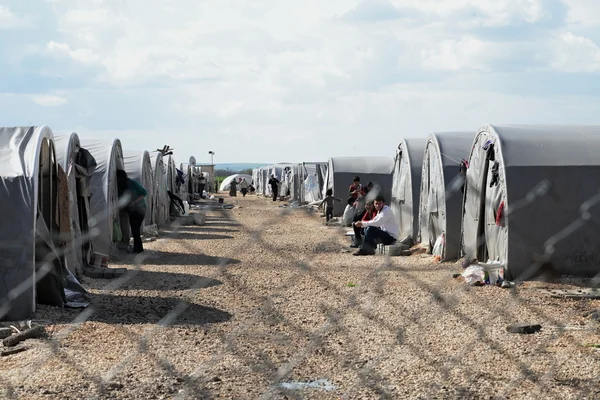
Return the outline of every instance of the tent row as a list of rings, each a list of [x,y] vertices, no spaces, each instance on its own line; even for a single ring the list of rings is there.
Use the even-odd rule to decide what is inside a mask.
[[[335,157],[324,163],[277,164],[255,169],[252,175],[259,195],[272,196],[268,181],[271,174],[280,180],[279,195],[301,203],[309,203],[323,198],[327,189],[332,189],[335,196],[345,200],[354,176],[359,176],[363,185],[371,181],[376,189],[371,195],[383,194],[398,220],[402,242],[419,243],[431,252],[435,249],[441,260],[455,260],[465,256],[472,263],[495,263],[503,266],[505,275],[509,279],[525,279],[546,270],[561,274],[592,276],[600,272],[595,260],[600,259],[600,231],[594,227],[599,219],[594,213],[599,207],[600,161],[596,147],[600,147],[600,126],[483,125],[476,131],[439,132],[430,134],[427,138],[401,138],[393,157]],[[334,216],[342,216],[346,202],[335,202]]]
[[[574,126],[510,125],[498,126],[486,124],[474,132],[442,132],[429,135],[427,139],[402,139],[396,153],[391,204],[400,223],[402,237],[409,236],[431,250],[439,243],[442,260],[454,260],[464,256],[471,262],[487,263],[494,262],[504,267],[505,275],[510,279],[527,279],[549,269],[553,273],[594,277],[600,270],[595,261],[600,255],[600,232],[594,227],[598,217],[593,217],[593,209],[597,208],[600,179],[600,161],[596,155],[596,147],[600,147],[600,126]]]
[[[252,173],[252,182],[256,189],[256,194],[268,197],[273,197],[272,189],[268,182],[272,175],[279,181],[277,197],[286,197],[291,201],[300,204],[305,204],[317,201],[323,198],[324,188],[328,166],[328,162],[305,162],[297,164],[285,163],[274,164],[254,169]]]
[[[106,264],[111,253],[117,248],[129,244],[130,232],[125,213],[120,211],[116,181],[117,170],[122,169],[146,189],[148,210],[144,224],[144,233],[151,234],[166,226],[177,213],[168,192],[177,196],[181,193],[176,184],[178,173],[172,153],[168,148],[152,152],[123,150],[120,139],[100,140],[84,138],[75,133],[55,135],[49,127],[29,127],[0,128],[0,178],[3,183],[0,193],[0,201],[4,216],[0,237],[4,249],[3,260],[0,270],[0,320],[13,320],[29,318],[39,303],[61,306],[79,302],[85,292],[76,279],[94,264]]]

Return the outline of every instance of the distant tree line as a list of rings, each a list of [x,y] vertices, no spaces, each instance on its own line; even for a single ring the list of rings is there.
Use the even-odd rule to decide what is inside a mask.
[[[237,170],[225,169],[215,169],[215,173],[214,171],[215,176],[220,177],[226,177],[230,175],[237,174],[243,174],[252,175],[252,169],[247,169],[236,171]]]

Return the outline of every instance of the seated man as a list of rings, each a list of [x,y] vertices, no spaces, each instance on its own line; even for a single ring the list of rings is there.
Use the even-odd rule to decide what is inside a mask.
[[[349,247],[358,248],[362,243],[364,232],[364,228],[358,227],[355,224],[356,222],[361,221],[370,221],[376,216],[377,212],[374,205],[373,201],[370,200],[366,202],[364,210],[356,214],[353,223],[354,235],[352,243]]]
[[[363,242],[358,251],[352,254],[356,256],[369,255],[374,255],[377,244],[382,243],[386,245],[394,244],[398,238],[399,230],[399,225],[390,207],[385,204],[385,199],[382,195],[378,195],[374,200],[374,204],[377,211],[375,218],[370,221],[359,221],[354,224],[355,227],[361,228],[365,228]]]

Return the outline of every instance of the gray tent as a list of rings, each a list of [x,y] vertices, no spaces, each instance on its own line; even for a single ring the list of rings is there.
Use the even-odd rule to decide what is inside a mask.
[[[0,232],[0,241],[2,245],[2,266],[0,270],[0,320],[18,320],[30,318],[35,310],[36,302],[56,306],[63,306],[86,293],[74,276],[64,267],[65,253],[59,234],[65,228],[70,228],[69,198],[68,189],[63,192],[68,183],[59,176],[60,167],[56,160],[52,131],[47,127],[18,127],[14,128],[0,128],[0,180],[0,207],[3,212],[3,228]]]
[[[419,230],[418,215],[422,168],[425,145],[425,140],[418,138],[411,138],[409,139],[402,139],[397,149],[394,167],[393,178],[392,194],[390,206],[399,222],[400,231],[399,233],[400,239],[409,236],[415,240]]]
[[[368,182],[372,182],[375,186],[375,188],[379,187],[379,192],[384,195],[387,201],[391,198],[392,184],[392,176],[394,165],[394,159],[390,157],[335,157],[329,159],[327,171],[326,182],[323,188],[323,196],[326,190],[331,188],[335,197],[343,200],[340,202],[334,202],[333,216],[338,216],[342,215],[347,204],[346,200],[349,196],[349,188],[352,183],[354,176],[359,176],[362,184],[366,186]]]
[[[96,167],[96,161],[90,153],[80,145],[80,139],[76,133],[69,134],[54,134],[57,160],[66,172],[70,195],[70,219],[72,223],[72,236],[71,240],[72,250],[68,251],[66,259],[68,269],[74,274],[82,271],[82,267],[89,264],[92,248],[89,238],[89,220],[91,216],[90,198],[91,192],[90,187],[91,177]]]
[[[573,275],[596,275],[600,270],[596,261],[600,259],[600,236],[597,229],[597,201],[600,184],[600,160],[597,147],[600,142],[600,126],[500,126],[484,125],[479,130],[472,145],[465,189],[465,207],[463,221],[463,246],[467,257],[481,261],[498,260],[504,265],[509,279],[525,279],[537,273],[539,265],[552,266],[555,272]],[[592,208],[590,221],[579,220],[588,205]],[[576,226],[570,225],[578,221],[583,223]],[[542,257],[546,250],[548,258]]]
[[[154,177],[151,159],[148,151],[124,151],[124,160],[125,170],[129,178],[138,182],[145,188],[148,193],[146,197],[147,211],[142,229],[143,232],[144,229],[153,227],[156,223],[154,216],[151,211],[151,206],[154,202]]]
[[[462,187],[464,182],[464,172],[460,175],[461,165],[468,157],[473,138],[473,132],[442,132],[431,134],[427,139],[424,153],[421,178],[419,223],[420,227],[418,238],[421,243],[426,244],[432,249],[437,238],[443,234],[445,241],[443,248],[442,260],[454,260],[460,258],[462,213],[463,199]]]
[[[157,152],[153,168],[154,178],[153,177],[154,186],[153,190],[154,194],[152,203],[151,212],[158,228],[166,227],[170,220],[170,199],[167,192],[169,190],[167,182],[167,167],[164,162],[165,160],[161,152]]]
[[[124,169],[123,153],[119,139],[107,140],[81,140],[82,146],[89,150],[96,160],[98,165],[92,176],[91,183],[91,204],[92,218],[90,224],[93,231],[92,238],[94,252],[109,257],[111,248],[116,238],[114,234],[121,230],[116,173],[117,169]]]

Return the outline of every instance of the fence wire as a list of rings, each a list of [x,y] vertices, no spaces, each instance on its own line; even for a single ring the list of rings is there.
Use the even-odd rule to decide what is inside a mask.
[[[447,263],[425,265],[410,262],[418,256],[404,257],[377,256],[378,263],[363,280],[361,291],[350,292],[331,281],[323,270],[304,254],[284,253],[277,243],[266,239],[264,227],[282,225],[307,216],[319,219],[312,208],[282,207],[255,227],[246,225],[229,210],[214,201],[210,207],[192,212],[206,216],[206,225],[187,227],[178,219],[169,227],[167,236],[160,238],[161,244],[170,242],[183,253],[189,252],[189,245],[180,240],[178,236],[200,228],[221,225],[244,228],[248,239],[232,242],[228,253],[217,259],[215,274],[238,292],[247,304],[258,304],[244,321],[240,321],[229,330],[218,330],[214,334],[223,345],[189,372],[181,371],[170,357],[154,352],[149,343],[167,327],[172,327],[186,311],[202,289],[211,284],[203,277],[185,283],[188,289],[179,301],[155,323],[141,333],[124,324],[115,324],[115,328],[137,343],[137,347],[108,369],[90,374],[88,367],[95,360],[72,357],[65,349],[63,342],[79,330],[100,311],[93,302],[62,328],[45,338],[51,351],[22,367],[19,374],[0,373],[0,398],[30,398],[23,390],[23,383],[49,365],[64,364],[95,386],[93,399],[121,398],[113,383],[127,368],[143,360],[156,362],[162,374],[175,380],[166,399],[207,399],[226,396],[211,389],[210,371],[225,357],[232,355],[253,373],[264,378],[259,390],[261,399],[282,398],[420,398],[489,398],[494,399],[515,398],[515,390],[525,386],[529,388],[529,398],[560,398],[555,385],[575,388],[574,398],[600,398],[600,385],[597,379],[572,378],[561,382],[561,371],[565,355],[548,351],[554,346],[575,345],[571,326],[567,326],[544,307],[544,302],[532,302],[519,284],[509,287],[511,306],[498,301],[498,296],[477,296],[477,306],[508,321],[520,321],[524,309],[535,314],[544,324],[543,334],[538,332],[535,341],[519,342],[532,356],[529,363],[517,354],[519,349],[511,340],[463,309],[464,300],[482,288],[462,284],[447,290],[450,272],[457,271],[457,264]],[[237,273],[229,272],[227,256],[241,253],[249,244],[260,247],[262,252],[285,258],[294,273],[286,279],[273,283],[268,297]],[[323,321],[318,327],[309,328],[293,320],[280,310],[276,302],[277,294],[294,287],[307,277],[329,293],[346,300],[343,304],[319,303]],[[329,391],[318,387],[308,391],[283,387],[282,383],[294,381],[296,368],[312,356],[324,352],[341,364],[351,366],[358,379]],[[285,362],[279,362],[259,347],[249,356],[246,340],[252,333],[254,324],[266,322],[283,325],[293,333],[309,340],[291,354]],[[348,340],[344,342],[346,354],[359,354],[361,350],[345,320],[349,313],[355,313],[386,334],[395,338],[394,342],[381,344],[366,362],[357,363],[348,355],[334,352],[325,343],[328,336],[335,334]],[[403,324],[392,323],[376,309],[391,291],[387,284],[392,274],[427,294],[412,311],[400,306]],[[464,329],[476,333],[472,339],[455,338],[456,351],[442,362],[433,349],[415,339],[415,335],[425,337],[437,322],[449,316]],[[549,232],[542,256],[532,263],[525,274],[528,279],[536,276],[544,262],[550,260],[556,244],[586,224],[600,232],[593,222],[592,208],[600,202],[600,192],[581,204],[579,217],[559,232]],[[492,377],[468,357],[480,342],[496,354],[504,368],[516,368],[519,372],[484,396],[475,383]],[[396,372],[387,369],[400,355],[401,357],[416,358],[439,376],[417,386],[398,387]],[[148,257],[143,253],[135,256],[127,274],[108,281],[97,292],[106,293],[118,290],[135,281]],[[510,213],[537,202],[548,190],[549,181],[542,181],[521,200],[511,205]],[[330,228],[331,239],[315,245],[315,257],[321,252],[341,252],[338,244],[347,228]],[[599,343],[592,343],[590,348],[581,347],[582,359],[594,361],[596,378],[600,377],[600,353],[595,350]],[[28,282],[13,289],[8,298],[13,299],[32,288]],[[54,259],[47,259],[37,275],[37,282],[52,269]],[[587,329],[600,340],[600,328],[592,323],[579,329]],[[430,272],[441,269],[449,272],[432,281]],[[294,348],[291,337],[284,335],[276,339]],[[594,288],[600,280],[600,274],[585,282]],[[589,300],[590,308],[598,307],[600,300]],[[542,368],[537,364],[539,355],[546,357]],[[6,313],[8,304],[1,304],[0,313]],[[462,194],[448,191],[448,197]],[[0,246],[19,246],[14,243],[5,243]],[[83,237],[77,240],[85,241],[94,237]],[[522,238],[525,246],[534,246]],[[100,339],[90,336],[88,342]],[[51,325],[57,321],[45,321]]]

